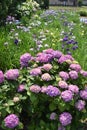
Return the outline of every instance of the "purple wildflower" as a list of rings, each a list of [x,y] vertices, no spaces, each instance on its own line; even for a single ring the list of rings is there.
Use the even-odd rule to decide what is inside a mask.
[[[80,93],[80,97],[83,99],[87,100],[87,90],[81,90]]]
[[[25,86],[26,85],[20,84],[18,88],[18,92],[23,92],[25,90]]]
[[[61,88],[68,88],[68,84],[64,81],[59,81],[58,86]]]
[[[69,74],[67,72],[61,71],[59,74],[60,77],[65,80],[69,79]]]
[[[71,114],[67,112],[63,112],[61,115],[60,113],[59,120],[62,125],[62,126],[66,126],[70,124],[71,124],[72,116]]]
[[[28,65],[29,60],[31,59],[31,55],[28,53],[24,53],[26,54],[21,55],[20,59],[20,63],[22,67],[27,67]]]
[[[84,109],[86,104],[85,101],[81,100],[77,100],[79,101],[75,103],[75,107],[80,111]]]
[[[41,69],[39,68],[35,68],[31,70],[30,71],[30,75],[34,76],[38,76],[38,75],[42,74]]]
[[[4,75],[2,71],[0,69],[0,83],[4,82]]]
[[[78,94],[79,90],[78,86],[74,85],[70,85],[69,84],[68,89],[74,93]]]
[[[36,85],[32,85],[31,87],[30,85],[30,91],[35,93],[39,93],[41,90],[40,86]]]
[[[19,77],[19,73],[18,69],[11,69],[9,70],[5,73],[5,75],[6,79],[11,80],[15,80]]]
[[[51,85],[49,85],[46,90],[46,94],[52,97],[60,95],[60,90],[58,88]]]
[[[66,102],[68,102],[72,100],[73,99],[73,95],[71,91],[70,90],[66,90],[61,93],[61,98]]]
[[[78,64],[72,64],[71,63],[70,68],[78,72],[80,72],[81,68],[82,67]]]
[[[70,71],[69,74],[70,78],[73,79],[77,79],[78,77],[78,73],[75,71]]]
[[[42,81],[43,80],[46,81],[50,81],[52,79],[50,75],[51,74],[45,73],[41,76]]]
[[[10,128],[14,128],[15,127],[19,124],[19,120],[18,116],[14,114],[12,114],[8,115],[4,120],[5,124],[6,127]]]
[[[57,114],[54,112],[53,111],[50,115],[50,120],[56,120],[56,118]]]

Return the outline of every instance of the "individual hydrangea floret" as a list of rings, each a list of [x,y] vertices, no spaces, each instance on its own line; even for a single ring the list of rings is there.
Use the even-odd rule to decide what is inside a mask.
[[[3,83],[4,81],[4,75],[2,71],[0,69],[0,83]]]
[[[72,64],[71,63],[70,68],[78,72],[80,72],[81,68],[82,67],[78,64]]]
[[[31,60],[31,55],[28,53],[24,53],[26,54],[21,55],[20,60],[21,67],[27,67],[28,65],[29,60]]]
[[[61,115],[60,113],[59,120],[62,125],[62,126],[66,126],[70,124],[71,124],[72,119],[72,115],[68,112],[63,112]]]
[[[87,100],[87,90],[81,90],[80,93],[80,97],[85,100]]]
[[[32,85],[31,87],[30,85],[30,91],[35,93],[39,93],[41,90],[40,86],[36,85]]]
[[[59,76],[64,80],[68,80],[69,78],[69,74],[67,72],[61,71],[60,73],[59,71]]]
[[[56,120],[57,114],[54,112],[53,111],[50,115],[50,120]]]
[[[69,85],[68,88],[69,90],[76,94],[78,94],[79,90],[78,86],[74,85]]]
[[[66,102],[68,102],[72,100],[73,99],[73,95],[71,91],[70,90],[66,90],[61,93],[61,98]]]
[[[19,70],[17,69],[11,69],[9,70],[5,73],[5,75],[6,79],[11,80],[16,80],[19,76]]]
[[[45,70],[48,71],[52,69],[52,65],[50,64],[45,64],[41,67]]]
[[[82,76],[87,77],[87,71],[81,70],[80,73]]]
[[[31,70],[30,71],[30,75],[35,76],[40,76],[38,75],[42,74],[41,69],[39,68],[35,68]]]
[[[68,88],[68,84],[64,81],[60,80],[62,81],[59,81],[58,85],[60,88],[64,88],[64,89]]]
[[[59,96],[60,94],[60,90],[58,88],[51,85],[49,85],[46,90],[46,94],[52,97]]]
[[[50,75],[51,74],[45,73],[41,76],[42,81],[43,80],[46,81],[50,81],[52,79]]]
[[[70,78],[73,79],[77,79],[78,77],[78,73],[75,71],[70,71],[69,74]]]
[[[75,104],[75,107],[80,111],[81,111],[85,108],[86,102],[82,100],[78,100]]]
[[[64,126],[60,125],[58,128],[58,130],[66,130]]]
[[[18,91],[17,89],[18,92],[23,92],[25,89],[25,85],[24,84],[20,84],[18,87]]]
[[[6,127],[14,129],[12,128],[14,128],[19,124],[19,120],[18,116],[14,114],[12,114],[8,115],[4,120],[5,124]]]

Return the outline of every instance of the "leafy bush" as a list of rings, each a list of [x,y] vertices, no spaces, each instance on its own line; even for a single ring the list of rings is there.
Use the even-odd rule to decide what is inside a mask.
[[[38,53],[35,58],[28,53],[23,54],[20,58],[20,63],[21,67],[20,70],[16,69],[11,69],[5,72],[5,74],[4,75],[2,71],[0,71],[0,93],[1,91],[0,100],[0,115],[1,117],[0,124],[2,124],[2,128],[8,130],[6,129],[18,127],[16,129],[18,130],[20,129],[35,130],[45,130],[43,129],[50,130],[59,130],[60,128],[65,130],[77,130],[78,126],[80,127],[82,121],[83,122],[85,123],[85,119],[87,118],[87,113],[86,109],[87,107],[86,103],[87,97],[87,90],[86,85],[87,75],[87,71],[84,71],[79,64],[72,56],[68,55],[63,55],[60,51],[52,50],[54,49],[49,49],[47,50],[42,51],[44,52]]]
[[[87,11],[82,10],[80,11],[79,12],[80,16],[87,16]]]
[[[21,6],[20,4],[18,7],[18,13],[22,16],[29,16],[30,17],[32,13],[33,13],[39,8],[39,4],[36,2],[31,0],[29,1],[23,2]]]
[[[49,0],[34,0],[37,1],[42,9],[48,9],[49,7]]]

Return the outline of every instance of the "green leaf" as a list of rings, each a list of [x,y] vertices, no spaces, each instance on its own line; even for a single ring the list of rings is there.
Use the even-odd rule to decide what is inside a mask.
[[[49,106],[50,111],[54,111],[56,109],[56,105],[53,103],[52,102]]]
[[[14,104],[13,100],[9,100],[7,104],[10,106],[13,106]]]

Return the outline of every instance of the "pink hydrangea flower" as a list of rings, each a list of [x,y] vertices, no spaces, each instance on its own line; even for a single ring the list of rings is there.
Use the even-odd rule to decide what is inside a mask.
[[[69,75],[71,79],[77,79],[78,77],[78,73],[77,72],[72,70],[72,71],[69,72]]]
[[[58,86],[61,88],[66,88],[64,89],[68,88],[68,84],[64,81],[59,81]]]
[[[69,78],[69,74],[67,72],[61,71],[60,73],[59,71],[59,76],[64,80],[68,80]]]
[[[0,83],[3,83],[4,81],[4,75],[2,71],[0,69]]]
[[[42,81],[43,80],[46,81],[50,81],[52,79],[50,75],[51,74],[45,73],[41,76]]]
[[[39,93],[41,90],[40,86],[36,85],[32,85],[31,87],[30,85],[30,91],[35,93]]]
[[[72,84],[68,86],[68,89],[73,92],[73,93],[78,94],[79,90],[78,86],[74,85],[73,86]]]
[[[41,69],[39,68],[35,68],[31,70],[30,71],[30,75],[34,76],[38,76],[38,75],[42,74]]]
[[[18,92],[23,92],[25,90],[25,86],[26,85],[20,84],[18,88]]]
[[[71,63],[70,68],[78,72],[80,72],[81,68],[82,67],[78,64],[72,64]]]
[[[17,69],[11,69],[9,70],[5,73],[5,75],[6,79],[11,80],[16,80],[19,76],[19,70]]]
[[[41,67],[45,70],[48,71],[52,69],[52,65],[48,63],[49,64],[45,64]]]

